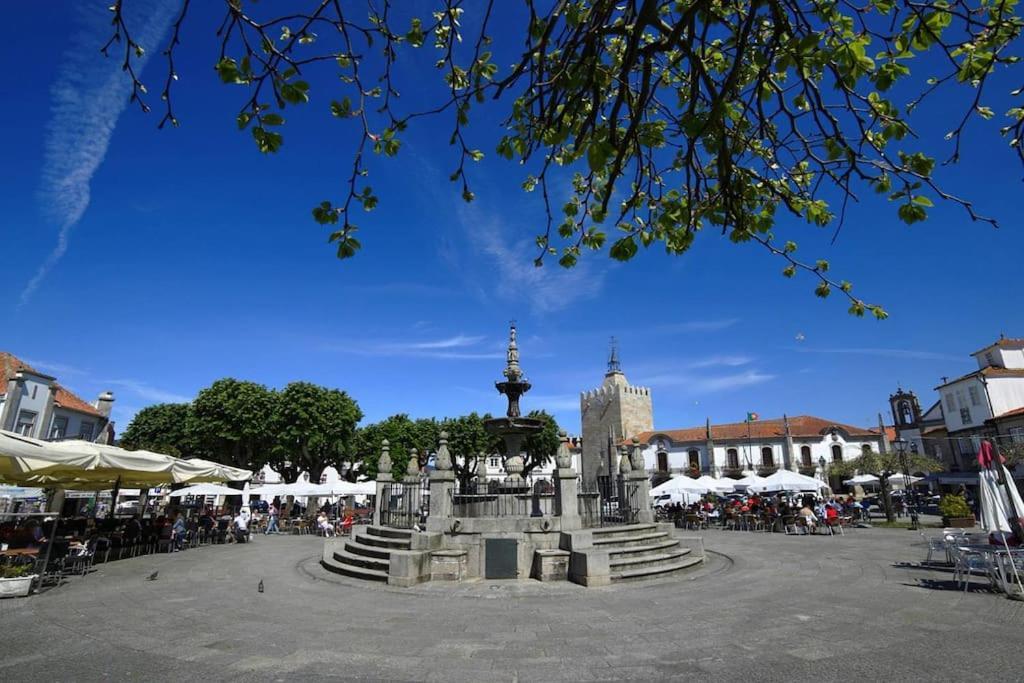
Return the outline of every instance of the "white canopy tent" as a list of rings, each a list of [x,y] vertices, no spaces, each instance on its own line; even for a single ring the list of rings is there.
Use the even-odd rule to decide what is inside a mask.
[[[769,493],[790,491],[795,492],[803,491],[814,492],[830,488],[826,482],[788,470],[781,469],[765,478],[764,482],[748,487],[748,491],[756,493]]]
[[[879,477],[869,474],[860,474],[842,482],[844,485],[853,486],[857,485],[864,486],[874,486],[876,487],[880,485],[880,481]],[[910,476],[906,477],[901,474],[896,474],[889,478],[890,485],[894,488],[904,488],[907,478],[911,485],[915,484],[923,480],[923,477]]]
[[[762,484],[768,479],[755,474],[752,474],[733,481],[733,487],[737,490],[746,489],[752,486],[757,486]]]
[[[169,493],[169,497],[202,496],[214,495],[219,496],[243,495],[244,491],[225,486],[207,483],[202,483],[176,490]]]
[[[713,489],[709,488],[705,483],[686,475],[677,475],[669,480],[651,489],[648,495],[657,496],[669,493],[676,493],[680,492],[701,495],[711,492]]]
[[[716,479],[708,475],[703,475],[694,481],[706,487],[709,492],[722,493],[732,493],[735,489],[735,484],[734,480],[728,479]]]

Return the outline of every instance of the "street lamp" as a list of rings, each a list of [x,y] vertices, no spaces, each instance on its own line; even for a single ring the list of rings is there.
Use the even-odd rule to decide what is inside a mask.
[[[916,495],[911,488],[911,478],[907,455],[908,441],[902,438],[897,438],[893,442],[897,449],[901,468],[904,476],[904,496],[908,506],[911,522],[910,530],[919,530],[919,524]]]

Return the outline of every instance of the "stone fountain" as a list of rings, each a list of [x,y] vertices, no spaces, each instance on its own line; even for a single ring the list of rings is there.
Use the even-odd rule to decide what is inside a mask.
[[[502,438],[505,446],[504,468],[508,475],[505,488],[525,488],[526,485],[522,477],[524,462],[521,454],[523,442],[529,435],[539,433],[543,428],[543,422],[537,418],[522,417],[519,403],[520,399],[531,387],[520,367],[515,324],[511,323],[510,328],[506,367],[503,372],[505,379],[495,382],[498,392],[507,398],[506,417],[486,420],[484,426],[487,431]]]
[[[520,400],[531,388],[520,365],[515,324],[510,327],[504,378],[494,383],[499,393],[507,398],[506,416],[487,420],[484,428],[504,441],[506,479],[501,482],[487,480],[486,467],[478,468],[472,481],[456,481],[454,458],[468,459],[476,454],[450,453],[447,434],[441,433],[433,468],[424,479],[413,456],[406,476],[394,480],[390,466],[390,443],[382,443],[373,524],[353,530],[350,538],[326,539],[322,563],[327,570],[355,578],[408,587],[426,581],[457,581],[485,579],[570,580],[589,587],[672,574],[703,564],[703,552],[681,546],[670,524],[654,524],[648,493],[650,484],[642,465],[641,447],[636,438],[625,451],[617,474],[610,475],[608,487],[581,492],[564,431],[552,467],[531,486],[524,480],[523,441],[544,429],[542,420],[521,416]]]

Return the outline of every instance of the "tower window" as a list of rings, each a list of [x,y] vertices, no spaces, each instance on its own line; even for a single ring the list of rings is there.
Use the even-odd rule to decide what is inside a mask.
[[[900,405],[900,412],[902,423],[905,425],[909,425],[914,422],[912,413],[910,405],[908,401],[903,401]]]

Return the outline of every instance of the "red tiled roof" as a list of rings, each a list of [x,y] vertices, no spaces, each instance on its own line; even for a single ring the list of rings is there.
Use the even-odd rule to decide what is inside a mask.
[[[972,353],[971,355],[976,355],[984,352],[996,347],[1003,348],[1018,348],[1024,345],[1024,338],[1007,338],[1003,337],[995,342],[979,350]]]
[[[1006,412],[989,419],[998,419],[1003,418],[1024,416],[1024,407],[1020,407]]]
[[[55,404],[60,407],[100,417],[102,416],[97,409],[70,391],[57,384],[57,389],[55,397]],[[7,384],[19,370],[25,370],[34,373],[38,373],[35,369],[12,354],[5,352],[0,352],[0,370],[3,380],[2,393],[6,392]]]
[[[834,426],[852,436],[879,436],[876,431],[848,425],[813,416],[796,416],[788,418],[791,435],[795,438],[823,436]],[[680,429],[649,431],[635,435],[641,442],[647,444],[660,435],[674,442],[702,442],[706,440],[707,431],[705,426]],[[785,433],[783,418],[756,421],[749,423],[749,437],[754,438],[782,438]],[[712,440],[717,441],[728,441],[743,440],[748,437],[748,422],[711,425]]]
[[[941,388],[968,378],[979,375],[996,378],[1003,377],[1024,377],[1024,369],[995,367],[996,366],[988,366],[974,371],[948,381],[944,384],[935,387],[936,390]]]

